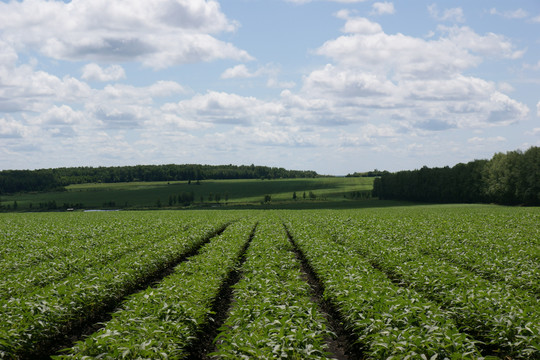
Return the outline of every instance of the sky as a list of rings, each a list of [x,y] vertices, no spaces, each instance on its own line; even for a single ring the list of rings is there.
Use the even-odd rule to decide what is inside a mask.
[[[0,0],[0,170],[88,166],[118,166],[144,164],[224,164],[273,166],[336,175],[380,169],[392,171],[447,166],[491,157],[496,153],[540,146],[540,1],[536,0],[419,0],[409,1],[331,0],[80,0]]]

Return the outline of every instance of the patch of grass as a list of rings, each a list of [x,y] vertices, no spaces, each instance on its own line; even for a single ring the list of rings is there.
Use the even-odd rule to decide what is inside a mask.
[[[81,184],[68,186],[64,192],[24,193],[1,196],[1,204],[5,209],[16,201],[18,211],[39,210],[41,205],[54,203],[58,208],[73,207],[93,208],[170,208],[182,207],[176,202],[169,206],[169,199],[184,194],[193,193],[194,202],[192,206],[200,208],[220,206],[236,208],[254,207],[273,208],[324,208],[328,207],[345,208],[357,207],[361,201],[352,199],[354,192],[371,190],[373,186],[373,178],[322,177],[320,178],[263,180],[258,179],[220,180],[203,180],[200,184],[184,182],[146,182]],[[266,195],[270,195],[271,201],[261,205]],[[216,195],[220,195],[219,205],[216,199]],[[296,192],[296,201],[292,198]]]

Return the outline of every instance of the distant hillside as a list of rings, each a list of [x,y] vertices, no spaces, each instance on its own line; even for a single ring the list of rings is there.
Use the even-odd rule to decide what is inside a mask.
[[[247,179],[182,181],[103,183],[93,183],[69,185],[62,191],[36,192],[23,192],[1,195],[0,200],[0,211],[42,211],[74,209],[174,209],[197,208],[241,208],[245,207],[286,208],[352,207],[365,205],[371,198],[374,178],[318,177],[314,178],[280,179],[268,180],[264,179]]]
[[[287,170],[283,168],[249,165],[238,166],[234,165],[208,165],[188,164],[180,165],[171,164],[167,165],[146,165],[111,167],[78,167],[32,170],[12,170],[0,171],[0,194],[5,194],[30,191],[44,191],[59,190],[68,185],[90,183],[146,182],[161,181],[198,181],[210,179],[218,180],[231,179],[270,179],[313,178],[319,175],[314,171]]]

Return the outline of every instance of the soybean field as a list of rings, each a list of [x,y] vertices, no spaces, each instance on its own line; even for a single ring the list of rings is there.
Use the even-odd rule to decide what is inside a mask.
[[[41,213],[0,213],[0,359],[425,359],[540,359],[540,209],[474,205],[436,205],[336,210],[214,210]]]

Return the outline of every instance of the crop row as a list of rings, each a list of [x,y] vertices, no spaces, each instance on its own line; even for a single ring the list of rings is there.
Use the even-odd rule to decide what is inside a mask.
[[[485,353],[503,357],[522,358],[526,359],[540,356],[540,315],[538,311],[538,299],[529,293],[500,282],[489,281],[472,272],[439,258],[426,255],[422,250],[422,244],[428,239],[411,237],[402,231],[398,231],[392,236],[388,236],[388,232],[396,229],[368,233],[354,230],[362,227],[363,220],[353,221],[349,219],[344,222],[334,219],[330,222],[319,218],[318,225],[326,227],[337,245],[342,246],[354,256],[365,256],[372,265],[380,269],[392,279],[402,285],[413,289],[439,304],[444,309],[447,316],[455,321],[461,331],[470,335],[481,342],[481,347]]]
[[[290,217],[287,227],[297,245],[324,286],[324,297],[333,304],[341,315],[346,327],[353,335],[364,357],[374,359],[402,359],[449,358],[453,359],[470,358],[477,358],[479,354],[474,342],[464,334],[459,332],[455,324],[434,304],[412,290],[394,285],[383,273],[372,267],[370,263],[357,255],[354,251],[332,241],[330,234],[308,221],[295,217]]]
[[[40,251],[49,255],[45,258],[40,258],[39,263],[29,264],[15,271],[7,272],[0,280],[0,298],[20,297],[27,293],[32,292],[51,284],[65,281],[70,275],[83,273],[89,269],[95,272],[101,267],[114,262],[130,253],[140,251],[156,242],[175,236],[187,236],[190,227],[201,226],[196,223],[201,223],[205,220],[201,218],[183,224],[179,222],[166,224],[165,228],[162,223],[136,224],[116,221],[114,227],[108,227],[106,232],[93,233],[94,227],[90,226],[73,231],[74,238],[63,232],[51,233],[47,236],[57,239],[57,243],[52,246],[46,247],[47,251]],[[10,261],[24,263],[24,259],[31,254],[20,253],[18,257],[12,256]],[[29,243],[33,240],[23,238],[19,241]],[[92,234],[88,237],[82,237],[81,234]]]
[[[43,352],[50,344],[55,342],[63,335],[81,326],[102,313],[139,287],[141,283],[150,279],[188,253],[199,247],[203,242],[225,226],[222,219],[215,219],[206,223],[201,223],[190,229],[189,233],[181,233],[165,239],[159,239],[155,242],[149,241],[146,247],[126,254],[114,261],[102,265],[86,268],[82,271],[73,273],[60,281],[51,283],[44,287],[39,287],[19,297],[0,299],[0,317],[3,321],[0,325],[0,357],[9,358]],[[132,240],[128,237],[121,241],[117,239],[116,243],[128,242]]]
[[[540,217],[532,213],[522,213],[524,209],[497,208],[497,211],[468,211],[460,207],[458,212],[427,212],[427,216],[417,216],[413,213],[385,221],[386,228],[376,231],[379,235],[410,242],[408,246],[435,257],[452,262],[490,281],[495,281],[530,292],[536,296],[540,295],[540,230],[538,226]],[[364,229],[367,225],[363,219],[359,226]]]
[[[241,269],[242,278],[234,288],[233,306],[216,340],[217,349],[213,356],[222,359],[318,359],[327,358],[325,339],[333,336],[325,324],[325,320],[310,297],[310,287],[301,277],[300,263],[295,257],[292,246],[288,240],[283,226],[274,218],[269,218],[260,222],[256,233],[246,254],[246,260]]]
[[[167,276],[158,286],[149,288],[130,297],[114,315],[104,328],[74,346],[67,355],[56,357],[60,359],[80,359],[92,357],[103,359],[134,358],[183,358],[188,356],[187,350],[207,322],[211,321],[213,303],[226,279],[237,263],[249,239],[250,232],[253,228],[253,221],[247,219],[230,226],[226,231],[201,248],[198,254],[179,264],[171,275]]]
[[[46,263],[51,260],[62,258],[68,259],[78,255],[79,250],[90,251],[97,245],[101,247],[105,242],[99,240],[113,236],[116,232],[120,234],[138,234],[151,230],[149,223],[141,221],[136,217],[117,216],[121,213],[106,216],[101,213],[77,213],[69,214],[45,213],[37,214],[4,214],[0,221],[1,232],[0,236],[3,246],[0,250],[0,270],[3,275]]]

